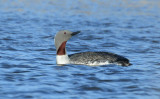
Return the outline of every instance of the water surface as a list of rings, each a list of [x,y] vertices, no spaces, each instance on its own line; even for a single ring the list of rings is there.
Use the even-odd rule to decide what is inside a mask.
[[[77,0],[60,0],[18,0],[11,1],[9,0],[1,0],[0,3],[0,93],[1,99],[77,99],[143,99],[141,98],[150,99],[159,99],[160,97],[160,44],[160,4],[159,0],[121,0],[117,1],[103,0],[87,0],[83,1]],[[123,67],[115,65],[107,65],[95,67],[78,65],[56,66],[56,50],[54,46],[54,36],[58,31],[65,29],[73,31],[80,31],[82,32],[68,41],[67,46],[68,54],[87,51],[107,51],[128,57],[133,65],[129,67]]]

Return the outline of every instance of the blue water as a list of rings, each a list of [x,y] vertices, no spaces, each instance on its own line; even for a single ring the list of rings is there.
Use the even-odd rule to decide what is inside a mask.
[[[160,5],[159,0],[117,0],[113,1],[109,0],[0,0],[0,99],[160,99],[160,23]],[[127,57],[133,65],[128,67],[123,67],[115,65],[108,65],[92,67],[92,66],[75,65],[57,66],[56,63],[56,50],[54,46],[54,36],[58,31],[65,29],[72,31],[81,31],[81,33],[75,36],[67,42],[67,50],[68,54],[87,51],[106,51],[115,53]]]

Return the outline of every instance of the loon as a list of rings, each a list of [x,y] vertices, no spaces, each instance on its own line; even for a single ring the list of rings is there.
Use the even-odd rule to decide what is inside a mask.
[[[61,30],[63,31],[59,31],[55,36],[54,41],[56,49],[57,54],[56,57],[56,61],[58,65],[73,64],[96,66],[103,65],[114,64],[122,66],[127,66],[131,65],[131,64],[128,59],[124,57],[113,53],[107,52],[85,52],[77,53],[69,55],[67,55],[66,46],[67,41],[73,36],[79,33],[80,33],[80,31],[74,32],[73,32],[66,30]]]

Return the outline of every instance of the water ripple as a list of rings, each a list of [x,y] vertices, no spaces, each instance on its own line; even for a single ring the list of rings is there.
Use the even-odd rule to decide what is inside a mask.
[[[159,56],[160,52],[160,48],[159,44],[160,42],[159,27],[160,23],[159,4],[156,0],[151,1],[147,0],[135,1],[125,1],[121,0],[112,2],[101,0],[87,0],[83,1],[69,0],[71,1],[62,0],[61,2],[54,0],[39,1],[35,0],[31,2],[27,0],[22,2],[18,1],[1,0],[0,3],[0,49],[0,93],[1,99],[77,99],[133,99],[152,98],[159,99],[160,94],[160,67]],[[74,65],[70,64],[63,66],[58,66],[56,63],[56,49],[54,46],[54,35],[60,30],[66,29],[73,31],[80,31],[82,32],[70,39],[67,43],[67,53],[71,54],[79,52],[92,51],[106,51],[115,53],[127,57],[133,65],[128,67],[123,67],[115,65],[93,66]]]

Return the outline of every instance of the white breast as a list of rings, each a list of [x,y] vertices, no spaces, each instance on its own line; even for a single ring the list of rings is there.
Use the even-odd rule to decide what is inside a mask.
[[[70,63],[69,60],[70,62],[68,55],[58,55],[56,56],[57,64],[69,64]]]

